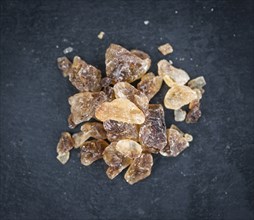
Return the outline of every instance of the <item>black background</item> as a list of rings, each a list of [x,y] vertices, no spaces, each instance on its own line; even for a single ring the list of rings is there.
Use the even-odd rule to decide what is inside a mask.
[[[1,176],[0,219],[190,219],[254,219],[254,144],[253,131],[254,127],[253,42],[253,0],[232,1],[228,0],[206,1],[78,1],[19,1],[1,0],[1,46],[0,50],[1,74],[0,86],[1,90],[1,159],[0,166]],[[105,71],[104,57],[105,51],[110,43],[118,43],[129,49],[138,48],[149,53],[153,61],[151,71],[157,72],[156,63],[164,57],[157,51],[157,46],[169,41],[174,47],[174,53],[166,58],[172,60],[176,66],[184,69],[193,77],[204,75],[207,81],[206,92],[202,102],[203,116],[198,124],[175,123],[184,131],[194,135],[194,140],[186,151],[176,158],[166,158],[155,156],[152,175],[144,181],[132,186],[124,182],[123,173],[111,182],[105,174],[106,166],[101,160],[88,167],[80,165],[77,151],[72,152],[70,161],[63,167],[56,159],[55,147],[62,131],[69,130],[67,124],[69,109],[67,98],[77,92],[61,74],[56,65],[56,58],[63,55],[63,49],[70,46],[75,50],[67,56],[71,59],[76,54]],[[161,91],[151,102],[161,103],[168,87],[164,84]],[[174,123],[172,111],[166,110],[167,127]],[[97,35],[101,30],[106,33],[104,40],[98,40]],[[150,20],[149,25],[144,25],[144,20]]]

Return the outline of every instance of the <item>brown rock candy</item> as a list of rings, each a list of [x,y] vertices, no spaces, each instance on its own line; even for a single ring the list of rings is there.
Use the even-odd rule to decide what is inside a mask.
[[[167,55],[171,53],[173,53],[173,48],[169,43],[165,43],[167,44],[164,44],[158,47],[158,49],[163,55]]]
[[[101,81],[102,91],[107,95],[108,99],[108,101],[112,101],[115,97],[113,88],[110,86],[112,83],[112,79],[108,77],[104,77]]]
[[[127,139],[125,139],[117,142],[116,146],[116,150],[126,157],[133,159],[134,159],[140,156],[142,152],[142,148],[140,144],[139,144],[135,141]]]
[[[148,73],[143,76],[142,75],[141,81],[137,84],[137,88],[147,96],[150,101],[160,89],[162,85],[162,77],[158,76],[156,76],[151,72],[149,73]]]
[[[132,185],[133,184],[144,179],[150,175],[151,173],[151,169],[153,165],[153,158],[151,154],[147,153],[142,153],[141,156],[135,159],[134,160],[131,164],[126,173],[124,177],[127,182]]]
[[[186,116],[186,120],[185,118],[186,123],[196,123],[201,116],[201,113],[199,100],[195,100],[191,102],[189,106],[190,109]]]
[[[164,104],[166,108],[175,110],[179,109],[183,106],[188,104],[192,101],[197,98],[196,92],[194,91],[190,88],[186,86],[174,85],[173,87],[169,89],[165,96],[164,100]]]
[[[137,125],[133,124],[123,123],[125,122],[120,122],[112,120],[108,120],[108,121],[103,122],[103,126],[107,133],[107,138],[110,142],[114,142],[118,141],[122,139],[129,139],[137,141],[138,139],[138,130]]]
[[[143,112],[133,103],[127,99],[123,98],[118,98],[116,99],[115,99],[111,102],[105,102],[98,107],[95,112],[95,115],[97,119],[104,122],[108,120],[112,120],[133,124],[142,124],[145,120],[145,116]]]
[[[144,111],[148,109],[149,100],[148,99],[146,95],[138,90],[133,86],[127,82],[119,82],[115,84],[113,88],[114,89],[114,93],[116,98],[124,98],[128,99],[132,102],[137,105],[138,108]]]
[[[164,156],[171,157],[175,157],[179,154],[190,145],[184,136],[184,134],[177,128],[178,129],[173,128],[177,126],[171,126],[171,128],[167,129],[167,136],[168,142],[166,146],[162,149],[161,148],[160,154]]]
[[[174,117],[175,121],[184,121],[186,116],[186,111],[185,111],[181,109],[177,109],[179,110],[174,110]]]
[[[61,57],[57,58],[57,63],[58,67],[62,72],[64,77],[67,77],[69,75],[72,63],[71,62],[68,58],[64,56],[65,57]]]
[[[71,113],[68,119],[70,128],[73,128],[80,123],[83,122],[90,120],[94,115],[96,107],[98,106],[107,100],[107,95],[103,92],[81,92],[83,93],[78,93],[70,97],[69,98],[69,103],[71,106]]]
[[[108,145],[109,144],[105,141],[101,139],[97,140],[95,140],[84,142],[80,148],[81,149],[80,154],[81,163],[86,166],[90,165],[91,164],[95,161],[102,158],[102,156],[103,152]]]
[[[158,154],[159,153],[159,149],[158,149],[151,147],[147,147],[142,145],[142,151],[143,153],[147,153]]]
[[[187,133],[185,135],[184,133],[184,137],[188,142],[192,142],[193,140],[193,136]]]
[[[151,65],[151,61],[150,56],[146,53],[142,51],[134,49],[133,48],[130,52],[143,60],[147,60],[147,62],[149,63],[149,67]]]
[[[141,144],[141,145],[157,149],[162,149],[167,143],[166,129],[165,120],[164,110],[161,104],[150,104],[146,115],[146,119],[144,123],[141,125],[139,133],[139,140]]]
[[[203,76],[199,76],[201,77],[198,77],[189,81],[188,84],[189,87],[193,89],[202,89],[206,84],[206,82]]]
[[[61,135],[60,139],[57,146],[57,155],[58,153],[57,159],[63,164],[65,164],[69,159],[70,154],[70,150],[73,148],[74,144],[74,142],[71,136],[68,132],[63,132]]]
[[[103,158],[106,164],[109,166],[106,172],[107,176],[111,179],[115,178],[121,171],[130,165],[132,161],[130,158],[126,157],[124,157],[121,153],[116,150],[116,142],[112,142],[104,151],[103,154]]]
[[[85,91],[95,92],[100,91],[101,87],[100,88],[101,75],[101,71],[96,68],[93,66],[88,64],[78,56],[74,56],[73,63],[71,67],[71,71],[69,75],[69,79],[72,84],[81,92],[87,92]]]
[[[72,137],[74,141],[74,147],[76,148],[80,147],[83,143],[91,137],[97,139],[106,139],[106,132],[103,127],[103,124],[99,122],[88,122],[81,126],[81,132],[75,134],[74,133]]]
[[[143,59],[136,55],[137,54],[136,52],[132,53],[126,49],[119,45],[113,44],[111,44],[109,48],[107,50],[105,56],[106,72],[107,76],[111,78],[113,82],[114,83],[122,81],[132,82],[136,80],[141,78],[147,71],[149,68],[151,64],[151,60],[147,54],[147,58]],[[144,56],[144,52],[142,52],[142,56]]]
[[[167,60],[162,60],[158,62],[158,74],[162,77],[165,82],[169,87],[173,87],[175,84],[179,85],[183,85],[187,83],[189,80],[190,79],[188,74],[183,70],[175,67],[170,64]]]

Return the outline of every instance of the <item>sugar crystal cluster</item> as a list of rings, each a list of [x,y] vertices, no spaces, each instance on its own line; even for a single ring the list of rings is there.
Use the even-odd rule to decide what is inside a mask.
[[[94,66],[87,63],[79,57],[75,56],[72,63],[67,57],[61,57],[57,59],[58,68],[62,71],[63,77],[68,77],[70,82],[79,91],[68,99],[70,106],[70,114],[68,118],[69,128],[73,129],[81,123],[80,131],[75,133],[63,132],[57,145],[57,159],[64,165],[70,158],[70,151],[74,148],[80,150],[80,163],[87,167],[101,158],[107,166],[106,174],[109,179],[113,179],[126,169],[124,179],[131,185],[148,177],[151,173],[153,165],[153,154],[159,154],[166,157],[176,157],[188,147],[193,138],[190,134],[182,132],[177,126],[171,124],[171,128],[166,128],[164,108],[162,104],[151,104],[150,102],[161,89],[163,82],[169,87],[164,99],[165,108],[173,110],[176,122],[196,123],[201,116],[200,101],[204,93],[205,80],[203,76],[190,80],[189,74],[180,68],[174,67],[171,63],[164,59],[158,62],[158,75],[148,71],[151,65],[151,60],[149,54],[136,49],[128,50],[118,44],[111,44],[105,53],[106,77],[102,77],[101,71]],[[167,43],[158,48],[163,55],[171,54],[173,50],[172,46]],[[135,86],[130,83],[140,80]],[[188,106],[188,110],[182,109],[184,106]]]

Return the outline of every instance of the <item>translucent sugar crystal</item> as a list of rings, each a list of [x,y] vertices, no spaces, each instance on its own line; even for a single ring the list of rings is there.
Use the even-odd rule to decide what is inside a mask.
[[[111,44],[109,48],[107,50],[105,56],[106,72],[107,76],[111,78],[113,82],[114,83],[122,81],[132,82],[136,80],[141,78],[147,71],[150,67],[151,63],[151,60],[149,56],[143,52],[139,51],[139,53],[135,52],[131,52],[119,45],[113,44]]]
[[[70,150],[73,148],[74,144],[74,142],[71,136],[68,132],[63,132],[61,135],[60,139],[57,146],[57,155],[58,153],[57,159],[63,164],[65,164],[69,159],[70,154]]]
[[[142,124],[145,120],[145,116],[143,112],[133,103],[127,99],[123,98],[118,98],[116,99],[115,99],[111,102],[105,102],[99,106],[96,110],[95,115],[97,119],[104,122],[108,120],[112,120],[133,124]]]
[[[118,151],[116,149],[116,142],[112,142],[109,146],[107,146],[103,153],[103,158],[106,164],[109,166],[106,172],[107,176],[111,179],[115,178],[120,172],[131,164],[132,160],[131,158],[126,157]]]
[[[168,142],[166,146],[162,149],[161,148],[160,154],[164,156],[171,157],[175,157],[179,154],[185,149],[189,146],[188,140],[184,137],[184,133],[181,131],[175,126],[171,126],[171,128],[167,129],[167,136]]]
[[[169,43],[165,43],[167,44],[164,44],[158,47],[158,49],[163,55],[167,55],[171,53],[173,53],[173,48]]]
[[[184,121],[186,116],[186,111],[185,111],[181,109],[177,109],[179,110],[174,110],[174,117],[175,121]]]
[[[153,164],[153,158],[151,154],[147,153],[142,153],[141,156],[135,159],[134,160],[126,172],[124,177],[127,182],[132,185],[133,184],[144,179],[150,175]]]
[[[108,145],[109,144],[105,141],[101,139],[97,140],[88,141],[84,142],[80,148],[80,159],[82,164],[86,166],[90,165],[91,164],[95,161],[102,158],[102,155],[105,149]]]
[[[158,93],[162,85],[162,77],[158,76],[156,76],[151,72],[149,73],[148,73],[143,76],[142,76],[141,80],[138,84],[137,86],[138,90],[139,90],[145,94],[148,98],[150,100]]]
[[[73,128],[80,123],[83,122],[87,121],[94,117],[95,110],[97,106],[98,106],[107,100],[107,95],[103,92],[81,92],[83,93],[78,93],[74,95],[69,98],[69,103],[71,106],[71,113],[68,120],[69,121],[69,125],[72,129]]]
[[[186,120],[185,118],[186,123],[196,123],[199,119],[201,116],[200,103],[198,99],[196,99],[191,102],[190,101],[189,108],[190,109],[186,116]]]
[[[72,137],[74,141],[74,147],[76,148],[80,147],[83,143],[91,137],[95,138],[96,139],[106,139],[106,132],[103,127],[103,124],[99,122],[88,122],[81,126],[81,132],[75,134],[74,133]]]
[[[125,123],[112,120],[108,120],[108,121],[103,122],[104,129],[106,130],[107,134],[107,138],[110,142],[114,142],[118,141],[122,139],[129,139],[137,141],[138,139],[138,129],[137,125],[133,124]]]
[[[162,77],[166,84],[170,87],[174,86],[175,84],[179,85],[183,85],[187,83],[188,82],[190,78],[188,74],[183,70],[175,67],[172,65],[166,60],[162,60],[157,64],[158,66],[158,74]]]
[[[142,152],[142,148],[140,144],[139,144],[135,141],[127,139],[125,139],[117,142],[116,146],[116,150],[126,157],[128,157],[132,159],[134,159],[140,156]]]
[[[62,72],[64,77],[67,77],[69,75],[72,63],[71,62],[68,58],[64,56],[65,57],[61,57],[57,58],[57,63],[58,67]]]
[[[101,87],[100,85],[101,77],[101,71],[97,69],[97,68],[93,66],[88,64],[78,56],[74,56],[73,62],[69,76],[69,79],[72,84],[81,92],[89,91],[91,92],[95,92],[100,91]]]
[[[165,120],[164,110],[161,104],[150,104],[148,110],[146,114],[146,118],[145,122],[141,125],[139,133],[139,140],[141,144],[141,145],[157,149],[162,149],[167,143],[166,129]]]
[[[173,87],[169,89],[165,96],[164,100],[164,104],[166,108],[175,110],[179,109],[183,106],[188,104],[193,100],[197,98],[197,95],[195,91],[194,91],[190,88],[186,86],[184,86],[174,85]]]
[[[206,84],[206,82],[203,76],[199,76],[201,77],[198,77],[189,81],[188,84],[189,87],[193,89],[202,89]]]
[[[113,88],[114,89],[114,93],[116,98],[124,98],[128,99],[132,102],[137,105],[138,108],[144,111],[148,109],[149,100],[148,99],[146,95],[138,90],[133,86],[127,82],[119,82],[115,84]]]

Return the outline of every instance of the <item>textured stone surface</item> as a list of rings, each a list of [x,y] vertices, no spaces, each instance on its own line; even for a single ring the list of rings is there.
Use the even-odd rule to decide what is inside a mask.
[[[57,1],[1,1],[1,7],[0,94],[0,147],[1,151],[0,168],[1,183],[0,198],[0,220],[33,219],[82,219],[95,220],[140,219],[155,220],[159,219],[194,220],[232,220],[236,219],[253,220],[254,149],[253,144],[254,117],[253,82],[253,17],[252,0],[234,1],[203,0],[199,1],[131,1]],[[175,51],[170,57],[176,66],[188,70],[192,79],[203,74],[207,82],[201,105],[203,115],[197,124],[176,123],[178,127],[193,135],[194,141],[190,143],[190,148],[175,158],[166,158],[155,154],[152,175],[131,187],[123,179],[124,171],[112,181],[107,178],[105,163],[101,159],[87,168],[79,163],[77,150],[72,150],[70,162],[63,166],[57,161],[55,149],[60,133],[69,128],[66,119],[69,113],[67,98],[76,93],[76,89],[61,75],[56,65],[56,59],[61,56],[64,48],[72,46],[75,52],[68,54],[70,61],[76,53],[88,61],[104,71],[104,53],[111,42],[119,43],[129,48],[138,48],[149,53],[153,61],[151,70],[157,74],[156,62],[164,57],[157,51],[157,46],[167,41],[173,44]],[[161,103],[168,87],[164,84],[160,92],[153,99],[153,103]],[[172,110],[165,110],[166,122],[168,127],[174,122]],[[105,31],[105,37],[102,42],[96,38],[99,31]],[[144,25],[144,20],[150,20],[149,25]],[[185,60],[179,61],[182,56]]]

